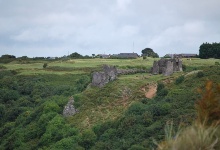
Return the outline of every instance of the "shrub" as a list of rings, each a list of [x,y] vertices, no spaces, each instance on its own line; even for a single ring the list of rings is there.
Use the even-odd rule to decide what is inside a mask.
[[[179,84],[183,82],[185,78],[182,74],[181,76],[176,79],[175,84]]]
[[[145,98],[140,101],[144,104],[147,104],[150,99],[146,98]]]
[[[130,114],[137,115],[141,115],[144,111],[145,113],[146,109],[145,105],[141,104],[143,103],[137,102],[135,103],[133,103],[128,109],[126,113],[126,115],[132,115]]]
[[[204,73],[201,71],[200,70],[197,74],[197,77],[200,78],[204,76]]]
[[[215,62],[215,65],[219,66],[220,64],[219,62]]]
[[[46,68],[48,65],[49,64],[45,63],[43,64],[43,68]]]
[[[95,133],[91,130],[85,130],[82,134],[82,138],[80,142],[80,145],[86,148],[86,149],[90,149],[95,143],[96,139],[97,138]]]
[[[7,69],[5,66],[1,65],[0,64],[0,69]]]
[[[145,56],[143,56],[144,61],[147,57]]]
[[[157,85],[157,93],[158,93],[166,86],[161,82],[159,82]]]
[[[184,63],[182,66],[183,71],[186,71],[186,65]]]
[[[129,150],[145,150],[147,149],[140,145],[132,145],[130,149],[129,147]]]
[[[157,95],[158,96],[164,97],[165,96],[168,94],[168,90],[164,88],[158,92]]]

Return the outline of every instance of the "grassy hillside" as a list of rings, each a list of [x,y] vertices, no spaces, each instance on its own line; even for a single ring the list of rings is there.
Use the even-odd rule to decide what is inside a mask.
[[[165,135],[164,128],[167,122],[173,121],[175,130],[181,124],[185,126],[191,125],[196,116],[194,104],[200,97],[197,88],[204,88],[207,80],[211,80],[216,84],[220,83],[220,68],[216,63],[220,61],[216,59],[200,60],[202,59],[183,60],[185,71],[176,73],[169,77],[165,77],[161,75],[152,76],[148,73],[142,73],[131,75],[120,75],[117,80],[111,82],[101,89],[90,86],[91,78],[91,71],[99,70],[103,64],[115,65],[119,68],[143,68],[148,69],[152,66],[154,59],[150,58],[146,60],[140,58],[131,60],[121,59],[78,59],[63,61],[35,61],[25,62],[14,61],[7,64],[0,64],[0,86],[0,149],[105,149],[143,149],[156,147],[154,140],[159,141],[164,140]],[[76,115],[66,118],[62,117],[62,111],[70,96],[73,96],[75,100],[75,105],[79,111]],[[157,95],[152,99],[148,99],[145,95],[148,90],[149,85],[158,83],[157,89]],[[47,67],[43,69],[43,63],[48,63]]]

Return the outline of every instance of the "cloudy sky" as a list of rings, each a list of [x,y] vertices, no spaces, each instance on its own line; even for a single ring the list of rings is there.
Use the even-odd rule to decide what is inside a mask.
[[[199,46],[204,42],[220,42],[220,0],[0,0],[0,55],[7,54],[11,54],[17,56],[27,56],[31,57],[40,56],[62,56],[77,52],[83,55],[100,54],[113,54],[123,52],[135,52],[141,55],[141,50],[145,48],[150,47],[162,57],[167,53],[199,53]]]

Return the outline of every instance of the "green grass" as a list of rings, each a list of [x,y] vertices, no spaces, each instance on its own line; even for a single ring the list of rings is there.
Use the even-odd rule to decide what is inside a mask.
[[[98,58],[94,59],[73,59],[65,61],[54,61],[52,62],[48,61],[36,62],[32,61],[29,63],[22,64],[17,61],[14,61],[10,63],[1,65],[7,67],[8,70],[16,70],[20,73],[25,75],[32,74],[63,74],[67,73],[76,74],[87,73],[91,73],[91,70],[96,70],[105,64],[109,65],[113,65],[118,67],[120,68],[127,67],[144,66],[149,69],[152,65],[155,59],[152,58],[148,58],[148,60],[143,60],[142,58],[136,59],[101,59]],[[52,70],[43,69],[43,65],[44,63],[48,63],[48,67],[55,67],[57,66],[65,68],[69,68],[69,71],[60,71],[56,70],[50,71]]]
[[[119,68],[137,68],[144,67],[149,70],[152,66],[154,60],[158,60],[158,58],[148,58],[145,60],[141,59],[143,58],[133,59],[104,59],[97,58],[93,59],[73,59],[65,61],[61,60],[57,61],[30,61],[27,63],[21,63],[18,61],[14,61],[10,63],[6,64],[0,64],[0,65],[4,66],[9,70],[16,70],[20,73],[25,75],[32,74],[30,75],[37,74],[64,74],[68,73],[75,74],[87,73],[91,73],[92,70],[97,70],[97,68],[99,68],[104,64],[117,66]],[[190,60],[188,60],[184,58],[183,60],[183,64],[187,66],[187,70],[189,71],[196,70],[200,69],[205,66],[211,66],[215,65],[215,61],[220,63],[220,59],[204,59],[194,58]],[[63,68],[67,68],[70,69],[65,71],[43,69],[43,65],[44,63],[48,63],[48,67],[56,67],[58,66]]]
[[[74,125],[81,130],[92,127],[97,124],[103,123],[110,120],[114,120],[120,117],[123,113],[132,103],[136,101],[140,101],[141,99],[145,98],[145,93],[142,89],[143,87],[147,87],[150,83],[154,83],[160,80],[170,78],[161,75],[153,76],[148,75],[150,74],[142,73],[131,75],[121,75],[116,81],[108,83],[103,89],[93,87],[89,87],[83,92],[79,94],[75,95],[76,106],[77,105],[80,112],[83,112],[77,114],[72,117],[68,118],[69,122]]]

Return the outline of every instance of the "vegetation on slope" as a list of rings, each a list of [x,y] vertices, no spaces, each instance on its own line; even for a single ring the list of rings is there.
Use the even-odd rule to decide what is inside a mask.
[[[204,88],[207,80],[212,80],[214,85],[220,83],[220,70],[219,66],[213,66],[215,61],[220,60],[207,60],[208,66],[204,67],[204,62],[198,59],[190,61],[184,61],[187,71],[197,71],[187,75],[180,73],[176,73],[171,77],[167,78],[160,75],[154,76],[147,74],[123,75],[115,81],[110,83],[102,89],[87,86],[91,81],[89,72],[83,73],[76,70],[65,70],[65,67],[70,68],[79,66],[86,67],[86,60],[78,60],[72,64],[68,62],[57,62],[49,63],[49,66],[60,66],[62,70],[49,70],[43,69],[43,63],[31,64],[24,65],[11,63],[4,65],[0,71],[0,83],[1,87],[0,92],[0,149],[137,149],[156,148],[157,146],[154,141],[163,141],[165,136],[164,129],[167,121],[173,121],[173,127],[176,131],[180,123],[184,126],[191,125],[196,117],[196,111],[194,107],[195,102],[202,97],[197,91],[198,87]],[[76,105],[80,112],[71,117],[63,118],[62,113],[64,106],[72,95],[74,96]],[[157,96],[152,99],[147,99],[143,90],[149,83],[160,81],[158,84]],[[114,64],[120,67],[127,67],[128,61],[130,66],[138,66],[144,62],[143,60],[111,60],[107,60],[107,64]],[[94,68],[98,67],[102,64],[94,59],[88,67]],[[150,64],[152,64],[153,60],[145,62]],[[25,70],[19,70],[19,68],[25,68]],[[193,66],[193,62],[198,63]]]

